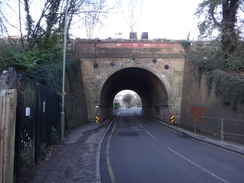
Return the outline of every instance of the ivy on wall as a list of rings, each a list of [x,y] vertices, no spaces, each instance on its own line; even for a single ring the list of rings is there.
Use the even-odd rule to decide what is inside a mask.
[[[236,52],[232,55],[226,58],[224,53],[221,52],[220,46],[218,42],[214,41],[212,42],[204,42],[194,43],[195,45],[188,46],[190,43],[186,43],[184,42],[183,46],[186,51],[186,60],[194,64],[197,68],[195,77],[200,80],[203,73],[206,75],[206,83],[209,93],[214,89],[215,94],[220,97],[221,97],[223,104],[228,105],[234,110],[238,109],[239,104],[244,104],[244,56],[242,51],[243,49],[243,43],[240,44]]]
[[[218,69],[217,69],[210,72],[207,72],[208,77],[207,78],[208,91],[211,92],[212,88],[212,85],[214,85],[215,89],[214,91],[216,95],[222,98],[222,102],[226,105],[230,105],[231,108],[235,110],[238,108],[238,104],[244,104],[244,77],[237,74],[225,72]]]
[[[52,90],[58,93],[62,92],[61,91],[62,85],[63,60],[61,59],[59,59],[52,63],[48,63],[40,65],[39,66],[32,69],[27,70],[26,75],[28,77],[32,80],[40,83]],[[66,63],[66,79],[73,81],[76,79],[77,67],[78,59],[74,58],[67,58]]]

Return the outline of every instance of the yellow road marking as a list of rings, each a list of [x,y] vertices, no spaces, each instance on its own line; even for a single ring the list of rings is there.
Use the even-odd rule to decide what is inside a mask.
[[[118,121],[116,121],[112,130],[109,136],[108,142],[106,148],[106,160],[107,164],[110,177],[112,183],[116,183],[116,181],[114,173],[112,168],[110,159],[109,154],[110,142],[112,135],[113,131],[114,132],[117,122]]]

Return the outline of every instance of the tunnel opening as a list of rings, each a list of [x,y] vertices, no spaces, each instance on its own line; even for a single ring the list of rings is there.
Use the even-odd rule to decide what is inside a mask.
[[[131,90],[135,92],[140,96],[142,104],[142,112],[152,117],[161,118],[168,109],[168,96],[167,91],[162,81],[153,73],[145,69],[134,67],[125,68],[118,71],[111,75],[105,82],[102,89],[100,96],[100,110],[101,116],[105,116],[111,114],[113,111],[113,101],[117,93],[123,90]]]
[[[113,105],[113,110],[123,109],[127,109],[132,107],[136,107],[141,108],[142,104],[140,96],[135,92],[131,90],[123,90],[116,94],[115,98],[114,96]]]

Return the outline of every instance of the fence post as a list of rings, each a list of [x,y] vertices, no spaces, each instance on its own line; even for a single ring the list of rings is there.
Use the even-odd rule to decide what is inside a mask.
[[[15,134],[16,114],[17,94],[16,90],[2,90],[0,96],[0,102],[1,107],[0,108],[1,112],[0,127],[0,136],[1,134],[0,143],[0,176],[1,174],[0,183],[12,183],[13,181],[14,167],[14,158],[15,138]]]
[[[196,134],[196,115],[195,118],[195,122],[194,131]]]
[[[180,123],[182,118],[181,114],[179,114],[178,119],[178,126],[181,127],[181,124]]]
[[[221,127],[220,131],[221,129],[220,133],[220,137],[223,142],[224,138],[224,120],[225,119],[221,118]]]

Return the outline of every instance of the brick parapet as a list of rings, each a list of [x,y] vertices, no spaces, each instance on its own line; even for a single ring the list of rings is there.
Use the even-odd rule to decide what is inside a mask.
[[[135,56],[133,57],[147,58],[151,57],[156,58],[163,58],[167,57],[180,58],[184,57],[184,50],[180,42],[152,42],[154,41],[148,42],[131,42],[119,41],[115,42],[115,41],[108,42],[108,41],[104,42],[100,42],[90,41],[92,42],[84,41],[79,41],[75,43],[75,52],[74,52],[76,56],[82,58],[82,57],[89,58],[107,57],[110,58],[123,58],[127,57],[129,58]]]

